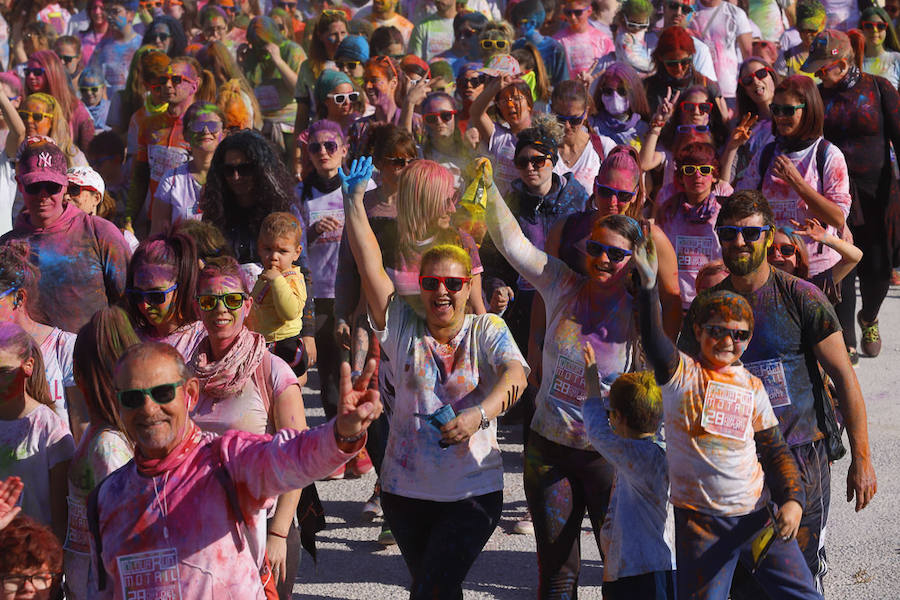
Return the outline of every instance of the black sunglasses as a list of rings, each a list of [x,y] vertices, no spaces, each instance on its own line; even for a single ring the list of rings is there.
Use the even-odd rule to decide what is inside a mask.
[[[694,11],[692,5],[675,2],[669,2],[668,5],[669,9],[675,12],[680,12],[686,15],[690,14]]]
[[[628,257],[632,255],[632,251],[614,246],[609,246],[593,240],[587,240],[586,245],[587,253],[591,256],[597,258],[605,254],[610,261],[614,263],[620,263]]]
[[[101,88],[101,86],[94,86],[92,87],[81,87],[80,89],[82,93],[89,93],[94,94],[99,92]]]
[[[716,232],[720,241],[725,242],[730,242],[735,240],[740,233],[745,242],[754,242],[758,240],[763,232],[769,231],[771,227],[767,225],[765,226],[722,226],[716,227]]]
[[[617,94],[623,97],[627,96],[627,92],[624,88],[620,88],[616,89],[608,87],[601,88],[601,94],[604,96],[612,96],[613,94]]]
[[[397,168],[402,168],[406,166],[410,163],[415,161],[416,159],[412,158],[400,157],[385,157],[384,160],[387,163]]]
[[[571,126],[576,126],[580,124],[584,121],[587,112],[584,112],[580,115],[569,116],[559,115],[555,115],[558,122],[564,125],[567,123]]]
[[[437,124],[439,119],[445,123],[449,123],[453,118],[457,111],[453,110],[445,111],[432,113],[428,113],[422,116],[426,123],[434,125]]]
[[[168,40],[171,36],[171,34],[163,32],[154,32],[149,35],[149,41],[160,41],[164,42]]]
[[[133,288],[126,290],[126,294],[131,302],[138,304],[145,302],[150,305],[159,306],[165,303],[166,297],[169,293],[178,288],[177,283],[164,290],[142,290]]]
[[[35,182],[24,186],[25,192],[30,195],[35,196],[41,195],[42,193],[51,196],[58,194],[62,190],[63,186],[58,183],[47,181],[40,182]]]
[[[594,188],[595,192],[599,197],[608,198],[614,196],[616,196],[618,203],[622,204],[631,202],[636,192],[636,189],[631,191],[625,190],[621,190],[595,182]]]
[[[474,88],[479,86],[483,84],[485,80],[485,76],[480,74],[475,76],[469,77],[460,77],[459,80],[460,87],[466,86]]]
[[[167,404],[173,401],[177,394],[177,389],[186,381],[182,379],[176,382],[158,385],[151,388],[139,388],[117,391],[117,397],[122,407],[131,410],[137,409],[144,405],[144,399],[147,395],[158,404]]]
[[[586,9],[566,9],[562,12],[568,17],[580,17],[584,13]]]
[[[250,163],[240,163],[236,164],[223,164],[222,168],[225,178],[233,178],[236,176],[244,177],[244,178],[252,176],[255,170],[254,166]]]
[[[773,255],[777,249],[781,256],[787,258],[793,256],[796,252],[796,247],[791,244],[786,243],[780,245],[774,244],[768,248],[768,254]]]
[[[533,169],[538,170],[545,166],[546,163],[551,157],[544,155],[539,156],[533,156],[529,157],[523,156],[519,156],[514,159],[514,165],[519,169],[526,169],[529,163]]]
[[[436,291],[439,287],[440,283],[443,283],[446,289],[451,292],[459,292],[465,283],[469,282],[471,278],[467,277],[452,277],[430,276],[420,276],[419,281],[422,289],[428,291]]]
[[[715,325],[702,325],[703,329],[712,337],[717,340],[723,339],[726,337],[731,337],[734,342],[745,342],[749,340],[751,336],[751,332],[749,330],[739,329],[733,329]]]
[[[326,141],[324,142],[313,142],[308,145],[309,152],[312,154],[318,154],[324,148],[327,154],[332,155],[337,151],[338,147],[337,142],[333,141]]]
[[[43,76],[45,73],[45,69],[41,67],[27,67],[24,69],[24,73],[27,77],[28,75]]]
[[[749,86],[753,83],[755,79],[762,80],[773,71],[767,67],[763,67],[751,73],[746,75],[740,78],[740,83],[745,86]]]
[[[691,65],[693,61],[693,57],[692,56],[679,59],[672,59],[668,60],[664,59],[663,62],[666,66],[687,66]]]
[[[785,105],[772,103],[769,106],[773,116],[781,116],[792,117],[796,112],[799,109],[805,108],[806,104],[804,103],[793,105]]]
[[[78,59],[78,56],[58,55],[59,58],[63,63],[67,65],[73,61]]]

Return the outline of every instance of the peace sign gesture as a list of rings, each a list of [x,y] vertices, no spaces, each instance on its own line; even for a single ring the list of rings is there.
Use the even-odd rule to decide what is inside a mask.
[[[676,103],[680,95],[680,91],[674,90],[668,86],[666,95],[661,101],[658,108],[651,121],[651,127],[657,129],[661,129],[669,120],[674,113]]]
[[[734,129],[729,139],[728,146],[730,148],[738,148],[748,141],[752,133],[752,129],[758,120],[758,115],[746,114],[742,118],[738,125]]]

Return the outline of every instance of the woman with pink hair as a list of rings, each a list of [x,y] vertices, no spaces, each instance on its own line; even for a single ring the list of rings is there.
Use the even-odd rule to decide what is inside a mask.
[[[26,95],[39,92],[46,93],[52,96],[56,99],[68,121],[73,142],[80,148],[86,148],[94,135],[94,127],[92,118],[83,103],[78,98],[69,80],[63,65],[58,56],[52,50],[42,50],[32,54],[25,66],[25,91]]]

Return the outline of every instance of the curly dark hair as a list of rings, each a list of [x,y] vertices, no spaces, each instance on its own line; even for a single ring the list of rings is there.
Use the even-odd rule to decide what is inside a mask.
[[[30,570],[46,568],[57,576],[61,575],[63,564],[63,550],[59,541],[50,529],[30,517],[23,515],[18,515],[0,534],[0,573],[19,573]]]
[[[254,241],[258,234],[263,219],[271,212],[288,212],[294,200],[295,179],[288,170],[276,148],[259,133],[252,130],[242,130],[227,136],[218,146],[213,157],[200,202],[204,220],[213,223],[227,236],[235,227],[248,228],[252,232]],[[255,197],[257,201],[252,207],[244,208],[238,204],[226,180],[224,168],[225,156],[229,150],[239,150],[254,167]]]

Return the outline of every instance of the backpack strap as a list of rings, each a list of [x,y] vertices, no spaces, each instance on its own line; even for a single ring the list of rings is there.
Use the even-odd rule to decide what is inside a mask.
[[[823,137],[818,144],[816,152],[816,162],[819,181],[824,192],[824,172],[827,150],[831,144]]]
[[[605,159],[605,155],[602,143],[601,137],[592,131],[590,133],[590,141],[595,151],[598,155],[601,161]]]

